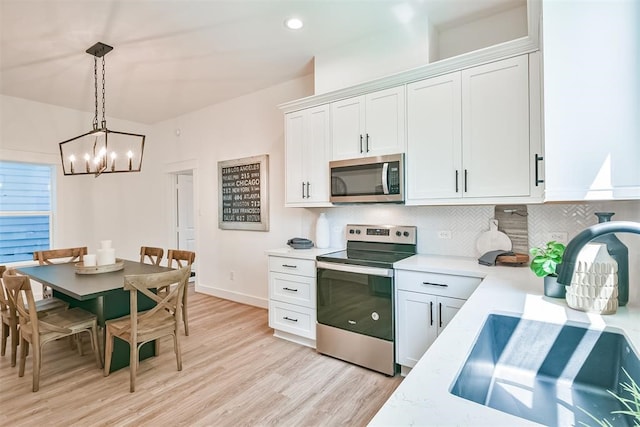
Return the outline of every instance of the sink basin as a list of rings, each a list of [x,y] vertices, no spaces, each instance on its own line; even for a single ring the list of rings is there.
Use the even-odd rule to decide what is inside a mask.
[[[610,412],[625,409],[617,398],[609,394],[609,390],[622,398],[630,398],[630,394],[621,389],[620,382],[631,383],[623,369],[640,385],[640,359],[623,334],[606,330],[601,331],[570,324],[562,325],[491,313],[487,318],[468,357],[450,391],[454,395],[522,418],[550,426],[596,425],[587,412],[599,420],[607,419],[615,426],[633,426],[633,419],[630,415],[614,414]]]

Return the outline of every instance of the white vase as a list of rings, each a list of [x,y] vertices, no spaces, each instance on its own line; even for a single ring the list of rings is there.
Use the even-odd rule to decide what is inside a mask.
[[[618,263],[608,254],[606,244],[596,243],[589,243],[584,246],[576,260],[575,270],[571,280],[571,285],[566,287],[566,300],[569,307],[582,311],[604,314],[612,314],[616,312],[618,307]]]
[[[321,213],[317,220],[316,225],[316,247],[322,249],[330,247],[330,227],[328,219],[326,217],[325,213]]]

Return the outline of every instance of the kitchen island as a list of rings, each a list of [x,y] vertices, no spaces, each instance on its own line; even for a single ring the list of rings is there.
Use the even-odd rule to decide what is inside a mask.
[[[543,279],[535,276],[528,267],[481,266],[476,259],[438,256],[417,255],[394,264],[395,270],[404,270],[462,275],[483,278],[480,285],[376,415],[369,424],[373,426],[397,426],[406,425],[419,426],[477,426],[481,425],[494,426],[540,425],[450,394],[450,390],[467,358],[485,320],[490,313],[509,314],[528,319],[560,324],[571,322],[586,324],[592,329],[599,330],[607,329],[622,331],[637,353],[640,349],[640,301],[630,301],[626,307],[619,307],[615,315],[602,315],[577,311],[569,308],[564,299],[549,298],[543,295]]]

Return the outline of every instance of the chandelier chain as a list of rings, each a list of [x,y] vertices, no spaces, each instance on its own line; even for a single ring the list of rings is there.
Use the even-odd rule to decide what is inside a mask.
[[[98,127],[98,93],[97,72],[97,57],[94,57],[94,80],[95,102],[95,112],[93,122],[93,128],[95,131]]]
[[[105,59],[103,55],[102,60],[102,128],[106,128],[105,107]]]

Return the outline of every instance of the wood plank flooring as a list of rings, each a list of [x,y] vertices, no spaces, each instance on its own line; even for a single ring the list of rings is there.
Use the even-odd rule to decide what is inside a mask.
[[[71,350],[66,339],[45,345],[39,392],[31,392],[31,356],[27,360],[25,376],[19,379],[16,367],[11,369],[9,351],[0,360],[0,425],[131,426],[264,426],[362,426],[367,424],[403,379],[398,375],[393,378],[319,354],[315,350],[273,337],[266,310],[196,293],[190,288],[190,337],[181,334],[183,371],[177,372],[171,339],[162,340],[160,356],[140,362],[135,393],[129,393],[129,369],[125,368],[105,377],[96,367],[87,339],[83,357]]]

